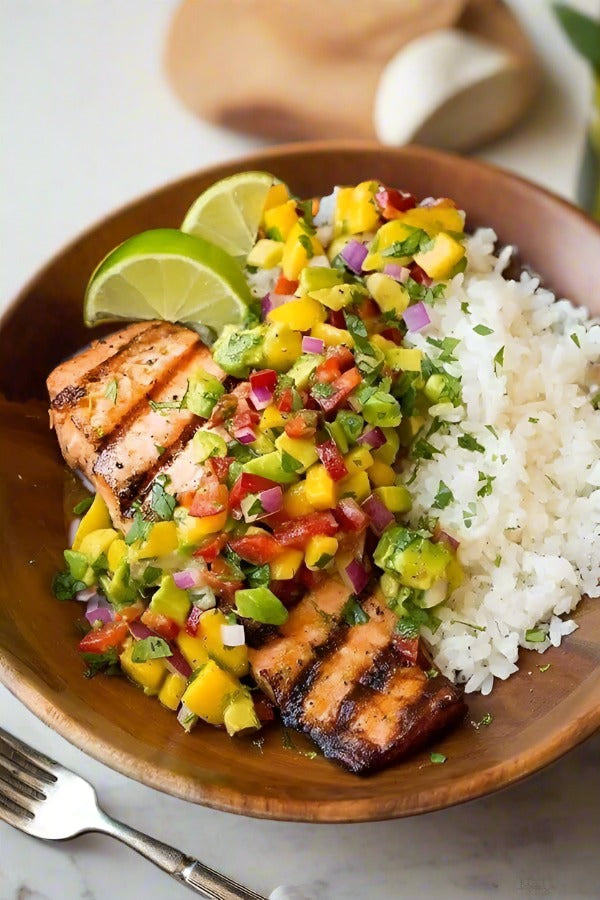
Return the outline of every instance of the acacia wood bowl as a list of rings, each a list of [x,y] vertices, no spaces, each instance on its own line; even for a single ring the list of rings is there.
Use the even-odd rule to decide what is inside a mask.
[[[600,602],[584,599],[574,617],[581,628],[543,656],[522,650],[519,673],[496,686],[491,697],[470,697],[466,721],[429,748],[381,773],[365,778],[349,775],[323,758],[309,759],[286,746],[279,726],[266,728],[262,747],[250,739],[232,739],[212,727],[200,727],[187,736],[171,714],[124,679],[101,676],[87,681],[77,650],[78,605],[55,601],[49,592],[52,573],[63,565],[65,483],[74,490],[47,422],[45,377],[58,362],[89,342],[92,335],[82,323],[82,300],[89,275],[106,252],[137,231],[163,226],[178,226],[192,200],[215,180],[244,169],[267,169],[286,181],[301,196],[329,193],[333,184],[376,178],[423,196],[451,196],[467,211],[469,226],[492,225],[503,243],[516,244],[522,257],[554,291],[600,313],[600,228],[571,205],[519,178],[482,163],[416,147],[392,150],[368,143],[308,143],[270,149],[244,159],[215,166],[156,191],[113,214],[66,247],[21,292],[0,322],[0,390],[4,395],[0,418],[0,679],[37,716],[83,750],[122,773],[160,790],[204,805],[253,816],[319,822],[363,821],[405,816],[446,807],[510,785],[553,761],[600,727]],[[448,756],[445,765],[430,764],[432,748]],[[474,728],[487,711],[494,716],[491,726]],[[305,749],[308,744],[294,735],[294,744]],[[552,666],[542,674],[541,664]]]

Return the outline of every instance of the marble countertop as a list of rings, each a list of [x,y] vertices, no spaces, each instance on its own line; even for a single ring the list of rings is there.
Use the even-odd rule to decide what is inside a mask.
[[[408,820],[364,825],[322,826],[253,821],[192,806],[135,783],[92,760],[43,725],[0,686],[0,724],[91,780],[108,812],[196,856],[267,896],[279,884],[294,885],[313,900],[387,900],[392,897],[473,898],[492,896],[506,900],[522,897],[581,898],[598,896],[600,819],[600,734],[549,768],[514,788],[470,804]],[[1,73],[4,138],[2,150],[3,211],[0,309],[42,262],[78,232],[115,207],[153,187],[214,161],[242,154],[260,143],[201,123],[176,103],[160,72],[161,43],[174,0],[96,0],[47,3],[42,0],[1,0]],[[0,824],[0,900],[128,900],[133,895],[150,900],[193,896],[129,850],[102,836],[87,836],[65,845],[45,845]],[[523,126],[479,154],[545,185],[571,198],[584,129],[588,82],[586,70],[565,43],[550,16],[546,0],[511,0],[534,38],[547,67],[546,85],[539,103]],[[579,8],[595,12],[597,0],[578,0]]]

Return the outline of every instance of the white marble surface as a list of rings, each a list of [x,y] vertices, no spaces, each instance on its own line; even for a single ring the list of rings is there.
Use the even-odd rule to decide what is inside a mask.
[[[246,820],[188,805],[130,781],[83,755],[41,723],[0,687],[1,724],[93,781],[107,810],[202,859],[267,895],[278,884],[298,885],[313,900],[412,898],[548,897],[561,899],[599,896],[600,782],[600,734],[528,782],[476,803],[411,820],[355,826],[309,826]],[[29,275],[68,239],[114,207],[155,186],[219,159],[236,156],[259,143],[198,122],[173,99],[160,72],[161,41],[174,0],[2,0],[0,79],[2,94],[2,254],[0,306],[4,306]],[[128,900],[132,895],[151,900],[192,896],[129,851],[106,838],[91,835],[65,845],[43,845],[0,823],[0,900]],[[480,154],[571,197],[582,135],[588,83],[585,68],[569,50],[551,19],[545,0],[510,0],[523,15],[549,70],[543,98],[524,126]],[[578,0],[580,8],[595,12],[597,0]]]

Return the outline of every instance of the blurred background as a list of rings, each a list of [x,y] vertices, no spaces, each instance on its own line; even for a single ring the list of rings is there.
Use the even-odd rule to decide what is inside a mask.
[[[216,161],[233,158],[280,138],[375,137],[392,144],[414,139],[455,148],[503,166],[593,210],[597,199],[597,124],[593,104],[600,63],[598,0],[571,0],[571,8],[592,17],[588,22],[563,10],[561,23],[548,0],[380,0],[375,4],[327,0],[0,0],[0,82],[3,135],[1,158],[2,184],[0,310],[46,259],[99,218],[144,192]],[[302,883],[313,898],[460,897],[594,897],[598,889],[598,736],[530,782],[475,804],[404,822],[327,829],[243,820],[190,806],[129,781],[89,759],[45,727],[0,687],[0,722],[7,728],[94,780],[110,811],[200,855],[210,864],[263,889],[281,882]],[[134,889],[148,899],[185,896],[128,851],[91,836],[68,848],[43,846],[0,825],[0,900],[127,899]]]

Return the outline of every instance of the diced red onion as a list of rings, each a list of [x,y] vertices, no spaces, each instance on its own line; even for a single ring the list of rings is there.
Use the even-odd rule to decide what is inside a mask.
[[[249,426],[244,426],[239,428],[234,431],[234,438],[242,444],[246,444],[254,442],[256,439],[256,435],[253,429]]]
[[[177,587],[184,590],[187,590],[202,586],[204,581],[203,575],[200,569],[189,568],[181,571],[174,572],[172,577]]]
[[[283,494],[281,486],[277,485],[256,494],[250,494],[243,498],[240,505],[246,522],[252,522],[277,512],[281,509],[283,502]],[[255,512],[251,511],[255,505],[260,505],[259,511]]]
[[[324,340],[306,335],[302,339],[302,351],[306,353],[317,354],[322,354],[324,350]]]
[[[177,719],[179,723],[184,729],[188,734],[198,721],[198,716],[194,713],[182,702],[177,715]]]
[[[404,285],[408,279],[411,271],[406,267],[393,263],[389,263],[384,266],[383,273],[390,276],[395,280]]]
[[[93,586],[91,587],[86,587],[82,589],[75,594],[75,600],[79,602],[83,602],[88,603],[93,597],[97,595],[97,588]]]
[[[245,630],[243,624],[223,624],[221,627],[221,639],[225,647],[234,647],[243,646],[245,643]]]
[[[127,623],[131,634],[137,639],[145,639],[149,637],[156,637],[156,634],[143,623],[138,620]]]
[[[389,511],[382,501],[372,494],[362,503],[363,509],[367,512],[371,520],[370,526],[376,534],[381,534],[389,524],[395,521],[394,515]]]
[[[198,606],[194,605],[190,611],[186,623],[186,631],[191,634],[195,634],[199,626],[201,616],[204,610]]]
[[[362,265],[368,253],[366,246],[353,238],[344,247],[340,254],[347,267],[356,274],[362,273]]]
[[[256,410],[263,410],[271,403],[273,395],[271,391],[266,387],[262,386],[259,386],[251,389],[249,396],[250,401]]]
[[[354,559],[340,572],[342,579],[351,590],[358,595],[365,587],[368,581],[368,574],[365,568],[358,560]]]
[[[92,626],[96,620],[106,624],[114,620],[114,613],[111,606],[105,598],[99,594],[95,593],[89,600],[86,608],[85,617]]]
[[[192,671],[191,667],[178,648],[170,643],[169,644],[171,652],[171,656],[164,658],[167,668],[172,672],[180,675],[187,679],[191,675]]]
[[[275,295],[276,294],[267,293],[263,298],[261,302],[261,310],[262,318],[265,320],[269,312],[282,304],[283,300]]]
[[[403,318],[409,331],[414,332],[419,331],[430,323],[431,320],[426,307],[424,303],[421,301],[408,307],[403,314]]]
[[[357,439],[357,443],[368,444],[372,449],[376,449],[382,446],[386,441],[385,435],[380,427],[376,427],[365,432]]]

